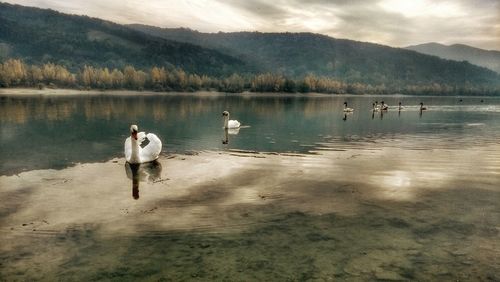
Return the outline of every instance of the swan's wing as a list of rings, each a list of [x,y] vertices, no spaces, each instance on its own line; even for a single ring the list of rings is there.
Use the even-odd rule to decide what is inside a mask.
[[[124,152],[126,161],[129,161],[131,157],[132,151],[131,137],[129,137],[125,140],[124,147]]]
[[[240,127],[240,122],[239,122],[236,120],[229,120],[228,123],[228,128],[236,128]]]
[[[162,149],[162,144],[161,140],[154,134],[150,133],[146,135],[146,136],[149,141],[149,142],[145,147],[140,150],[140,156],[141,162],[150,162],[157,159]]]
[[[146,137],[146,133],[144,132],[139,132],[137,135],[137,139],[139,143],[140,144],[141,144],[145,141]]]

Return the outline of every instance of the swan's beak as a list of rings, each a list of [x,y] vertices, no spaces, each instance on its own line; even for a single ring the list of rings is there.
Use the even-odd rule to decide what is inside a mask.
[[[137,132],[132,132],[131,136],[136,140],[138,139],[137,136]]]

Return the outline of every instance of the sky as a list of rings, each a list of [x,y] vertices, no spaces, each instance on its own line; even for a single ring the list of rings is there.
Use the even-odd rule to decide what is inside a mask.
[[[430,42],[449,44],[461,43],[485,49],[500,50],[500,0],[354,0],[312,0],[308,1],[290,0],[104,0],[12,0],[6,2],[29,6],[48,8],[63,12],[101,18],[123,24],[138,23],[163,27],[185,27],[204,32],[260,31],[265,32],[310,32],[319,33],[335,37],[377,43],[397,47],[402,47]]]

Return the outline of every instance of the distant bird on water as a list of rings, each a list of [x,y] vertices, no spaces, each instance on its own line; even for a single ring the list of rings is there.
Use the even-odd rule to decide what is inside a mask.
[[[346,112],[353,112],[354,110],[355,109],[349,108],[347,106],[347,102],[344,102],[344,107],[343,111]]]
[[[381,103],[381,110],[388,110],[388,105],[385,104],[383,100]]]
[[[228,111],[224,111],[222,114],[222,115],[224,118],[224,127],[225,129],[229,129],[240,128],[240,122],[236,120],[229,120],[229,117],[230,115]]]

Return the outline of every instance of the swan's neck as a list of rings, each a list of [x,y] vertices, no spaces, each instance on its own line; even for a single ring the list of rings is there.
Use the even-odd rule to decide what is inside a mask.
[[[140,163],[140,159],[139,154],[140,147],[138,142],[135,138],[131,136],[131,155],[130,162],[133,163]]]
[[[225,116],[224,117],[224,128],[228,128],[229,115]]]

